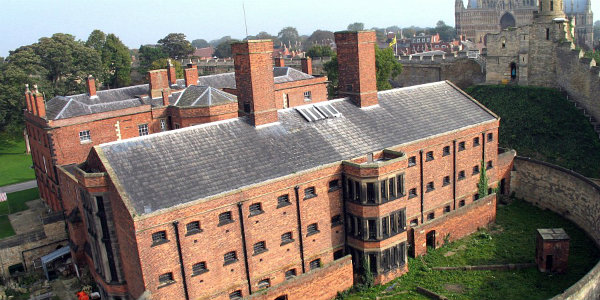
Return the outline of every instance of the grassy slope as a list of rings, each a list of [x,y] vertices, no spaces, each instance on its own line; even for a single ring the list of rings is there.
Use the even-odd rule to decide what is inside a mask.
[[[344,298],[353,300],[364,299],[374,299],[378,296],[382,299],[429,299],[415,292],[416,286],[421,286],[442,294],[451,299],[547,299],[565,290],[590,270],[600,257],[600,253],[591,240],[577,226],[549,211],[543,211],[523,201],[517,201],[508,206],[499,206],[497,216],[497,224],[489,230],[483,230],[468,237],[431,251],[425,256],[415,259],[409,259],[409,273],[384,286],[378,286],[363,292],[354,294]],[[563,227],[571,237],[569,264],[569,272],[564,275],[551,275],[539,272],[534,268],[512,271],[432,271],[430,267],[506,263],[534,262],[535,244],[535,229],[550,227]],[[462,285],[462,292],[452,292],[446,289],[446,284]],[[382,292],[392,284],[396,284],[392,291]],[[449,251],[457,252],[453,256],[444,257]]]
[[[22,137],[18,138],[9,137],[7,134],[0,134],[0,186],[12,184],[35,179],[34,169],[30,168],[32,165],[31,155],[25,153],[25,143]]]
[[[534,158],[556,164],[573,170],[589,177],[600,178],[600,141],[597,134],[593,130],[591,125],[579,111],[556,90],[544,88],[511,86],[474,86],[465,91],[501,117],[500,146],[516,149],[519,155]]]
[[[30,189],[21,191],[7,194],[8,200],[4,202],[0,202],[0,239],[11,236],[15,235],[15,232],[8,218],[9,212],[14,213],[22,211],[28,208],[25,202],[40,198],[39,197],[39,192],[37,188]],[[8,209],[10,204],[10,210]]]

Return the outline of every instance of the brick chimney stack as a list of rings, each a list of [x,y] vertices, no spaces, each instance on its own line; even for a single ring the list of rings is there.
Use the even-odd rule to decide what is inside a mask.
[[[162,93],[163,106],[168,106],[169,104],[169,92],[163,88]]]
[[[97,97],[96,90],[95,78],[91,75],[89,75],[86,79],[86,83],[88,95],[92,98],[95,97]]]
[[[46,111],[44,97],[38,90],[38,89],[37,85],[34,85],[33,95],[32,96],[34,100],[35,106],[36,115],[40,117],[41,118],[45,118],[46,116]]]
[[[310,57],[306,57],[301,59],[301,71],[307,74],[312,75],[312,60]]]
[[[176,84],[176,79],[177,81],[176,74],[176,70],[174,65],[172,64],[171,59],[168,59],[167,69],[168,75],[168,77],[170,85],[172,85]]]
[[[29,84],[25,84],[25,93],[26,107],[28,112],[33,113],[32,107],[31,92],[29,88]]]
[[[285,66],[285,62],[283,57],[280,56],[275,58],[275,67],[283,67]]]
[[[339,76],[339,82],[338,89],[341,96],[348,97],[362,108],[378,104],[376,80],[375,51],[376,36],[374,31],[344,31],[335,33],[335,40],[337,49]]]
[[[184,76],[186,88],[192,85],[196,85],[198,82],[198,72],[197,65],[195,64],[190,63],[186,69],[184,71]]]
[[[273,66],[272,60],[273,44],[272,40],[249,40],[247,41],[232,43],[232,52],[234,59],[236,85],[238,92],[238,113],[240,117],[247,116],[250,123],[254,126],[258,126],[271,123],[278,121],[277,109],[273,95],[274,91]]]
[[[148,72],[149,84],[149,89],[150,89],[149,93],[151,98],[157,98],[162,97],[162,92],[164,88],[170,93],[167,71],[166,69],[160,69],[158,70],[152,70]]]

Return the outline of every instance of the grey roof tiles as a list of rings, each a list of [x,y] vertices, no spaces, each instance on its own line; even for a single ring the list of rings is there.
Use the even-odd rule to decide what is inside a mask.
[[[137,214],[167,208],[324,165],[355,157],[372,152],[489,121],[497,118],[446,81],[429,84],[392,90],[378,93],[379,105],[361,109],[347,99],[338,99],[327,102],[341,113],[340,117],[308,122],[293,108],[278,111],[279,122],[258,128],[251,126],[243,118],[239,118],[196,126],[97,146],[101,149],[116,178],[111,178],[121,184]]]

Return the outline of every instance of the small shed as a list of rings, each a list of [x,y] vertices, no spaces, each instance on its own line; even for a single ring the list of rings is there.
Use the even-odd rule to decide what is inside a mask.
[[[48,265],[54,261],[60,258],[62,258],[70,255],[71,254],[69,245],[64,247],[60,248],[46,255],[41,257],[41,261],[44,272],[45,275],[47,280],[51,280],[48,272]]]
[[[550,229],[537,229],[536,254],[536,261],[538,268],[541,272],[566,273],[568,262],[570,238],[563,228],[554,228]]]

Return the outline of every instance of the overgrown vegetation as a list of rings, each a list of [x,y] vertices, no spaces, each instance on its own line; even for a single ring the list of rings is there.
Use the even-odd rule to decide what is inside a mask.
[[[22,136],[17,131],[14,136],[7,133],[0,133],[0,186],[2,186],[16,183],[35,179],[35,174],[33,169],[31,168],[32,164],[31,156],[25,152],[25,143]]]
[[[547,88],[512,86],[485,86],[470,87],[465,91],[501,117],[499,142],[500,146],[515,149],[519,155],[533,158],[559,165],[566,168],[571,169],[586,176],[596,178],[600,177],[600,141],[590,122],[559,91]]]
[[[588,236],[574,224],[551,212],[539,209],[521,200],[516,200],[510,205],[498,207],[496,224],[480,231],[468,237],[429,251],[427,255],[415,259],[409,258],[409,272],[402,276],[383,286],[377,286],[352,293],[343,293],[337,298],[346,300],[387,299],[429,299],[415,291],[417,286],[421,286],[452,299],[547,299],[565,290],[586,274],[600,258],[600,253]],[[506,271],[434,271],[431,267],[534,262],[536,229],[563,227],[570,237],[569,271],[564,275],[541,273],[535,268]]]

